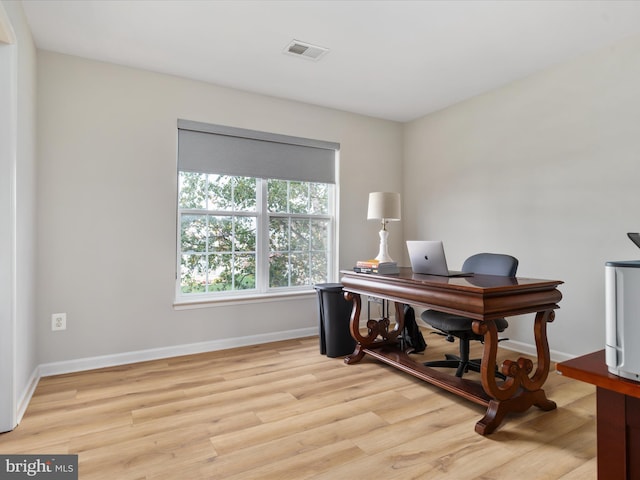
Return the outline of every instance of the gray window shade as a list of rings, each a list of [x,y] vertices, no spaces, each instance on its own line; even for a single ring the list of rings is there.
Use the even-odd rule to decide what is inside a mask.
[[[336,143],[301,138],[183,120],[178,120],[178,167],[180,171],[187,171],[218,174],[328,183],[335,183],[335,155],[340,145]]]

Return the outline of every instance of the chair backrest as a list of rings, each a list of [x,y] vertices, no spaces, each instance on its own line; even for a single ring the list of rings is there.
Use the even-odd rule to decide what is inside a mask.
[[[462,272],[471,272],[479,274],[515,277],[519,262],[515,257],[503,254],[483,253],[478,253],[466,259],[462,267]]]

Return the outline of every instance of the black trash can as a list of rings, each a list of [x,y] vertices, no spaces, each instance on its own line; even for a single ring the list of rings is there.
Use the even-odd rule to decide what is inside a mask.
[[[346,356],[354,351],[356,343],[355,339],[351,335],[349,326],[352,307],[352,303],[345,300],[343,295],[342,284],[338,283],[325,283],[321,284],[316,284],[314,287],[318,293],[319,317],[320,349],[320,354],[325,354],[329,357],[335,357]]]

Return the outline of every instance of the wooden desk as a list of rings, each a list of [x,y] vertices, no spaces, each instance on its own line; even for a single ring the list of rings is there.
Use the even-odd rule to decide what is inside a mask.
[[[599,480],[635,480],[640,478],[640,414],[640,383],[610,374],[606,365],[604,349],[590,354],[557,364],[557,370],[565,376],[596,385],[597,411],[597,467]]]
[[[342,282],[346,299],[354,302],[350,322],[350,332],[357,342],[355,351],[344,360],[350,365],[369,355],[423,380],[487,407],[486,415],[476,424],[475,431],[482,435],[489,434],[497,428],[508,413],[513,411],[522,412],[535,405],[543,410],[553,410],[557,405],[547,398],[542,387],[548,375],[550,364],[549,348],[546,333],[546,324],[554,320],[554,310],[562,297],[556,287],[563,282],[558,281],[479,275],[451,278],[414,274],[410,268],[402,268],[399,275],[363,274],[342,270]],[[404,314],[403,307],[405,303],[461,315],[474,319],[473,331],[485,337],[481,371],[481,382],[456,377],[413,361],[409,355],[399,349],[397,339],[404,327]],[[515,361],[506,360],[500,369],[508,378],[499,384],[494,374],[498,342],[495,318],[536,312],[534,330],[537,352],[537,368],[533,373],[533,362],[523,357]],[[367,321],[367,335],[362,335],[359,328],[361,305],[360,295],[370,295],[395,302],[395,326],[391,331],[389,318]]]

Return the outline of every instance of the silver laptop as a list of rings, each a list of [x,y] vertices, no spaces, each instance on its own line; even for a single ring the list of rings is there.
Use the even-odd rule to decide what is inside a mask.
[[[462,276],[472,276],[472,273],[466,273],[458,271],[452,271],[448,270],[447,264],[442,241],[407,241],[406,243],[410,258],[411,266],[414,273],[451,277]]]

